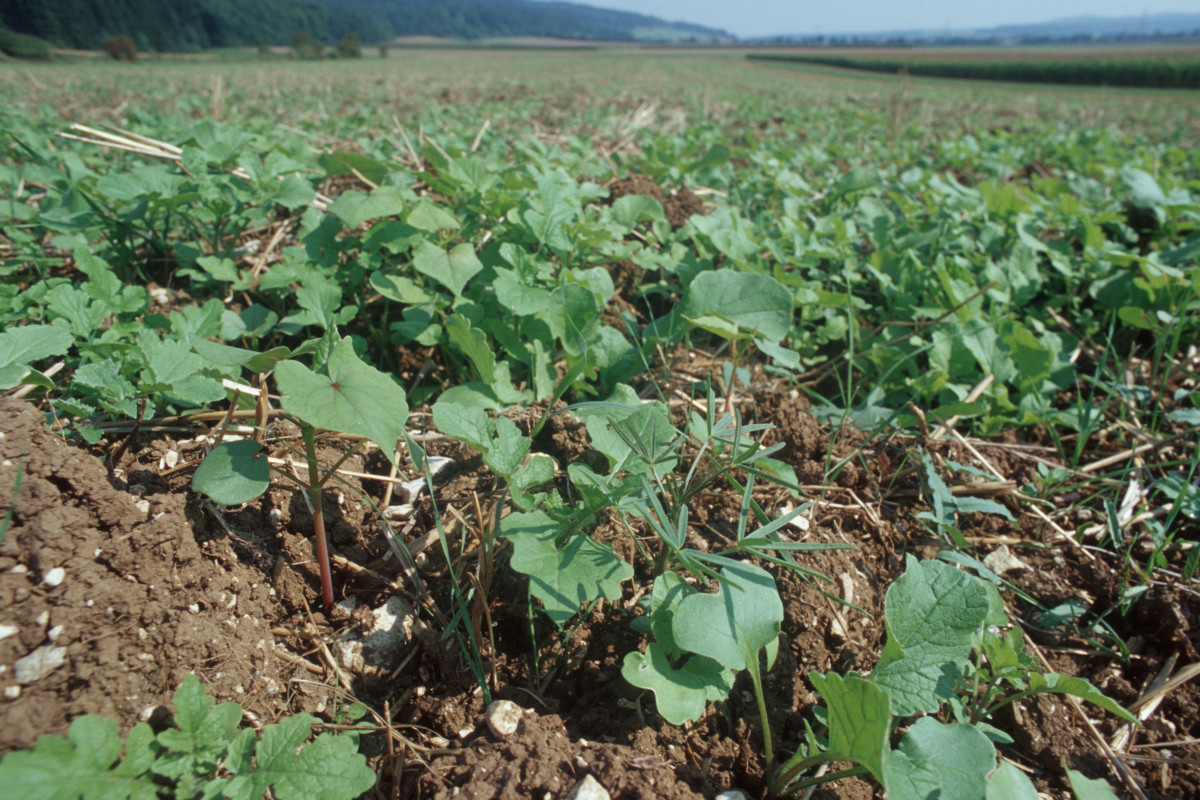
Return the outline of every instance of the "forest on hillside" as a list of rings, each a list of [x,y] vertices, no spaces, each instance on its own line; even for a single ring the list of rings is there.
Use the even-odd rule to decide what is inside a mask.
[[[84,49],[101,49],[109,36],[129,36],[141,51],[184,52],[223,47],[289,44],[295,34],[306,34],[316,41],[333,43],[352,32],[365,42],[380,42],[407,35],[429,35],[468,39],[496,36],[531,36],[624,41],[646,38],[647,31],[671,31],[674,38],[712,39],[727,35],[704,27],[665,22],[652,17],[567,3],[536,3],[525,0],[0,0],[0,28],[39,37],[57,46]]]

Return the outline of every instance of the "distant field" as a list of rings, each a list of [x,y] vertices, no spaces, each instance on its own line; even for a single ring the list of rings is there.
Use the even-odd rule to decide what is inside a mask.
[[[1019,48],[953,47],[911,49],[905,48],[863,48],[795,49],[750,53],[749,59],[811,64],[885,73],[905,73],[918,76],[1019,82],[1185,89],[1200,88],[1200,47],[1162,46],[1115,48],[1088,47],[1023,47]]]

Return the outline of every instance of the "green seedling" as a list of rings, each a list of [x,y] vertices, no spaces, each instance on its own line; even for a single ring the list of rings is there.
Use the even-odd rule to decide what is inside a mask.
[[[214,705],[197,678],[189,674],[174,696],[174,725],[156,735],[147,723],[136,724],[122,743],[117,722],[89,714],[72,721],[67,738],[50,735],[40,737],[33,750],[13,751],[0,760],[0,781],[11,800],[35,800],[42,798],[113,800],[149,800],[196,797],[253,800],[268,791],[279,800],[307,800],[314,797],[351,800],[374,786],[375,775],[359,750],[359,734],[325,732],[312,739],[313,716],[301,713],[264,727],[259,735],[253,728],[238,729],[244,711],[236,702]]]
[[[361,361],[355,352],[350,337],[335,342],[321,372],[316,372],[293,360],[279,362],[274,371],[286,416],[300,427],[304,445],[302,454],[307,466],[307,482],[299,481],[287,471],[276,471],[306,488],[314,517],[314,532],[325,608],[333,608],[334,598],[321,498],[322,489],[352,450],[333,466],[323,471],[316,454],[315,436],[318,429],[360,436],[375,443],[391,461],[398,441],[405,436],[408,408],[404,391],[388,376]],[[218,444],[197,469],[191,486],[223,505],[238,505],[255,499],[267,491],[272,473],[264,446],[256,440],[241,440]]]
[[[981,798],[1034,796],[1031,783],[1021,773],[998,767],[994,743],[1012,740],[989,722],[1000,708],[1037,693],[1071,694],[1135,724],[1137,719],[1081,678],[1039,672],[1034,661],[1023,652],[1023,641],[1018,630],[1000,631],[1008,622],[1000,596],[991,585],[951,565],[936,561],[919,562],[909,555],[906,572],[889,588],[884,601],[888,639],[879,663],[869,676],[810,673],[809,678],[825,704],[818,714],[826,733],[818,738],[810,729],[801,750],[770,773],[772,794],[784,794],[848,776],[868,774],[880,783],[891,800],[977,800]],[[805,778],[804,773],[824,763],[851,761],[856,766],[830,774]],[[895,748],[890,745],[896,728],[917,715]],[[955,720],[948,723],[923,715],[944,715]]]

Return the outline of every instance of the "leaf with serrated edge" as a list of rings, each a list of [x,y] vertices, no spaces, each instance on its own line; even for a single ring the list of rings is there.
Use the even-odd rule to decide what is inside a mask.
[[[224,788],[225,795],[232,800],[253,800],[262,796],[269,787],[277,800],[309,800],[320,797],[324,800],[350,800],[373,787],[376,775],[366,764],[366,758],[357,752],[357,745],[353,738],[324,733],[308,744],[300,747],[310,734],[313,718],[307,714],[297,714],[265,728],[256,750],[256,766],[248,773],[237,775]]]
[[[620,597],[621,583],[633,577],[632,567],[619,559],[608,545],[600,545],[584,535],[575,535],[560,549],[554,541],[562,527],[543,512],[511,514],[501,525],[500,535],[513,541],[514,550],[510,562],[513,569],[530,577],[530,592],[542,602],[544,610],[551,620],[560,625],[574,615],[584,603],[603,597],[615,599]]]
[[[328,374],[317,374],[295,361],[283,361],[275,369],[276,382],[283,397],[282,408],[317,428],[364,436],[377,444],[388,459],[392,461],[397,441],[404,435],[408,414],[405,392],[388,375],[361,361],[355,353],[350,337],[345,337],[334,346],[327,362]]]
[[[4,786],[4,796],[13,800],[73,800],[84,797],[88,800],[155,800],[158,796],[157,787],[145,773],[145,749],[148,726],[136,726],[130,737],[132,756],[128,764],[113,765],[120,755],[121,743],[117,723],[97,716],[85,715],[72,722],[66,739],[50,735],[40,737],[33,750],[13,751],[0,760],[0,786]]]
[[[919,562],[909,555],[905,573],[888,588],[885,598],[885,612],[888,640],[879,663],[869,679],[887,691],[892,700],[894,714],[906,716],[919,710],[931,713],[950,696],[971,648],[973,635],[980,629],[989,610],[988,595],[979,579],[940,561]]]

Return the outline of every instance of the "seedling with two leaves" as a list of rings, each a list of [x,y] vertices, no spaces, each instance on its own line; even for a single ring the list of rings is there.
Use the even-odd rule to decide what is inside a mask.
[[[301,486],[307,493],[314,519],[314,532],[322,586],[322,596],[326,609],[333,607],[334,597],[321,498],[324,486],[335,474],[336,468],[362,444],[356,445],[335,466],[322,470],[316,451],[316,433],[318,429],[359,436],[378,445],[387,458],[394,461],[397,442],[406,435],[408,409],[405,393],[391,378],[362,361],[355,352],[352,339],[332,337],[323,366],[315,371],[292,359],[279,362],[274,369],[275,380],[282,397],[283,416],[299,426],[303,442],[302,456],[307,465],[307,482],[283,469],[274,471]],[[264,444],[252,438],[218,443],[197,469],[191,486],[222,505],[239,505],[260,497],[269,487],[272,470]]]

